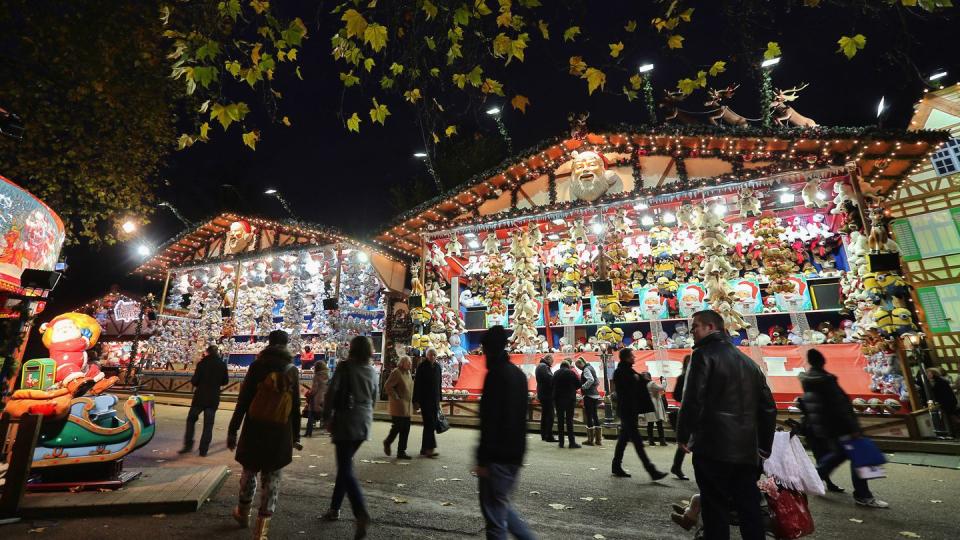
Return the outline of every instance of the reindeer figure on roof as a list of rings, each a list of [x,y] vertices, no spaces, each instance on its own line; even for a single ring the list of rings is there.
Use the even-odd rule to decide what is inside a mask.
[[[710,123],[714,125],[719,125],[719,121],[735,126],[747,126],[747,119],[738,114],[731,109],[723,102],[731,100],[739,85],[731,85],[722,90],[708,89],[709,100],[704,103],[705,106],[718,108],[708,115]]]
[[[664,123],[676,120],[677,121],[684,124],[692,124],[696,123],[695,119],[690,115],[679,110],[679,105],[686,99],[687,95],[680,91],[673,91],[665,90],[664,97],[658,102],[658,108],[663,109],[664,113],[663,119]]]
[[[773,119],[779,125],[783,125],[786,123],[799,127],[816,127],[817,123],[812,119],[804,116],[800,114],[787,103],[797,100],[799,92],[806,88],[809,84],[805,83],[800,86],[785,90],[776,89],[775,94],[770,104],[770,106],[773,111]]]

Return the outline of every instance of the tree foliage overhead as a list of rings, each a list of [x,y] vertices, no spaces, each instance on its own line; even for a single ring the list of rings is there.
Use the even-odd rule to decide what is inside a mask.
[[[868,36],[857,30],[857,21],[865,18],[905,18],[939,14],[953,5],[951,0],[788,0],[773,3],[766,0],[725,0],[716,4],[724,20],[702,14],[703,4],[689,0],[638,1],[593,11],[580,1],[504,0],[414,0],[398,2],[371,0],[346,0],[332,6],[322,3],[314,17],[321,29],[330,32],[328,49],[337,70],[320,75],[343,88],[339,117],[346,131],[353,132],[390,121],[391,108],[406,106],[415,109],[424,142],[429,148],[456,130],[455,117],[467,108],[493,100],[508,104],[521,114],[535,105],[525,94],[537,83],[523,65],[531,55],[549,59],[575,79],[588,96],[600,93],[620,95],[629,102],[635,100],[646,83],[629,59],[660,47],[662,53],[697,58],[688,74],[676,81],[676,89],[685,95],[704,88],[729,65],[749,63],[754,70],[761,56],[781,53],[775,36],[758,34],[752,30],[781,16],[776,32],[809,32],[809,28],[790,27],[790,10],[837,10],[851,18],[851,35],[811,36],[850,60],[866,47]],[[275,6],[263,0],[207,0],[172,4],[163,10],[172,47],[173,77],[184,81],[187,92],[207,97],[197,116],[198,133],[181,135],[182,147],[210,136],[209,120],[226,118],[221,127],[245,120],[249,111],[245,97],[251,92],[269,100],[275,120],[274,71],[284,67],[301,75],[297,48],[306,37],[306,28],[297,14],[311,21],[310,13],[278,14]],[[723,46],[687,38],[720,32],[722,28],[743,34]],[[229,81],[247,83],[246,92],[226,92]],[[245,129],[244,142],[253,147],[249,139],[257,128],[250,123]],[[212,111],[214,104],[231,108],[226,115]]]
[[[163,158],[172,147],[176,131],[173,126],[175,95],[169,78],[155,5],[149,3],[78,0],[53,6],[28,0],[8,0],[0,3],[0,106],[20,116],[26,129],[22,141],[0,138],[0,172],[33,192],[63,218],[71,241],[82,239],[95,244],[115,241],[116,221],[129,214],[147,216],[154,204],[152,189]]]

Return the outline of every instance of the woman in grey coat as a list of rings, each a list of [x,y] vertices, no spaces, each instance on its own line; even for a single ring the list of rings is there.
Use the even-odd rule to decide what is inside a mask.
[[[345,495],[349,498],[356,521],[355,539],[364,538],[370,521],[361,489],[353,470],[353,456],[364,441],[370,438],[372,420],[378,385],[376,373],[370,363],[373,349],[370,338],[358,335],[351,340],[347,359],[338,365],[329,384],[325,399],[324,414],[325,424],[336,447],[337,475],[330,507],[322,518],[331,521],[339,519],[341,506]]]

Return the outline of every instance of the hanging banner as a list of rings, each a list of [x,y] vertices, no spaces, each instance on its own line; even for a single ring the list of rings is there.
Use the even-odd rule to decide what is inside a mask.
[[[761,367],[765,370],[768,384],[780,408],[787,408],[802,392],[798,376],[804,370],[806,346],[768,346],[760,348],[763,363]],[[828,369],[836,376],[841,387],[853,398],[892,397],[869,392],[870,376],[863,368],[867,363],[858,343],[846,344],[824,344],[816,347],[829,359]],[[638,372],[648,371],[655,380],[665,376],[670,398],[681,370],[683,357],[691,353],[691,349],[667,349],[660,352],[664,359],[658,360],[652,350],[634,351],[634,370]],[[465,355],[469,362],[463,366],[455,388],[468,390],[475,393],[482,391],[483,381],[486,374],[485,359],[484,355]],[[527,376],[529,392],[536,392],[535,368],[544,354],[510,354],[510,361],[522,369]],[[576,353],[553,353],[555,370],[564,359],[572,361],[582,357],[593,366],[598,374],[602,374],[602,365],[599,353],[592,352]],[[607,361],[608,368],[613,369],[619,361],[614,353]],[[751,347],[738,347],[743,353],[749,355]]]

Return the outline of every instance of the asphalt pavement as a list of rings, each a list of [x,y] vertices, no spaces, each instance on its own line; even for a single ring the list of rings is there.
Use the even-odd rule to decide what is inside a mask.
[[[562,449],[539,440],[539,435],[529,434],[526,462],[513,502],[540,539],[685,539],[693,537],[670,520],[670,505],[695,493],[696,482],[668,478],[652,483],[630,448],[623,465],[635,475],[627,480],[609,475],[614,442],[606,439],[602,448]],[[437,459],[418,458],[405,462],[384,456],[382,442],[390,424],[375,421],[373,439],[362,446],[354,460],[373,520],[370,539],[454,539],[483,537],[483,523],[477,502],[476,479],[470,472],[478,431],[454,428],[438,437],[440,455]],[[143,516],[114,516],[108,508],[87,518],[61,519],[55,516],[0,527],[0,538],[102,539],[107,538],[249,538],[251,533],[237,528],[229,513],[236,502],[239,469],[225,445],[226,428],[232,410],[218,413],[213,444],[209,456],[178,455],[187,408],[162,404],[158,406],[158,430],[154,441],[127,458],[126,468],[172,467],[223,463],[231,467],[230,477],[216,495],[196,513]],[[889,464],[887,478],[870,482],[875,495],[891,503],[888,510],[867,509],[853,505],[848,469],[844,466],[834,474],[834,481],[847,489],[848,493],[809,498],[817,532],[809,538],[864,540],[915,538],[953,540],[960,538],[960,470]],[[316,437],[303,440],[304,447],[285,470],[277,511],[271,525],[270,538],[352,538],[353,524],[348,501],[344,503],[342,521],[329,523],[318,518],[328,508],[335,475],[334,448],[327,436]],[[668,469],[676,446],[647,448],[652,460],[662,469]],[[412,426],[409,453],[415,457],[419,450],[421,427]],[[693,477],[689,459],[684,470]]]

